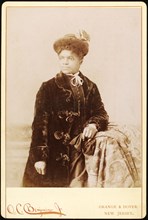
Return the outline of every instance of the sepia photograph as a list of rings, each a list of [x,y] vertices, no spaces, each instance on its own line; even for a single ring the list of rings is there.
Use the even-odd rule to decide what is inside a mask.
[[[146,7],[142,2],[125,3],[115,2],[109,3],[105,2],[99,3],[83,2],[45,2],[5,2],[3,6],[2,29],[2,109],[2,143],[1,147],[2,157],[2,182],[4,207],[3,216],[12,218],[27,217],[42,217],[49,218],[62,216],[66,217],[123,218],[144,217],[145,204],[142,196],[145,191],[145,154],[146,148],[145,133],[146,129],[145,118],[145,87],[146,71],[145,39],[146,35],[144,31],[146,19],[145,15]],[[76,203],[68,204],[67,215],[62,211],[67,209],[54,201],[61,192],[62,204],[70,202],[75,192],[86,197],[80,199],[82,210],[77,207],[75,211],[69,212]],[[92,193],[97,200],[97,211],[84,214],[84,200]],[[42,204],[46,204],[53,199],[54,206],[52,209],[39,208]],[[113,197],[125,191],[121,202]],[[37,202],[38,198],[42,198],[36,208],[31,204]],[[103,205],[98,201],[99,194],[101,198]],[[50,191],[50,200],[46,196]],[[107,198],[112,198],[109,203]],[[88,201],[88,207],[92,206]],[[90,209],[93,210],[96,204]],[[13,197],[18,194],[18,198]]]

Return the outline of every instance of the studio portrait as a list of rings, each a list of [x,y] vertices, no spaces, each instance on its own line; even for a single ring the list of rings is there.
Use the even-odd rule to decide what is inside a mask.
[[[135,7],[40,7],[20,7],[7,7],[6,37],[6,119],[6,187],[37,187],[102,188],[130,188],[141,187],[142,161],[142,65],[141,7]]]

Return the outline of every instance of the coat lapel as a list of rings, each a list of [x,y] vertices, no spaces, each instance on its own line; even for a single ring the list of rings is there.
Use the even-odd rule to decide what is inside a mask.
[[[65,95],[66,97],[66,101],[69,102],[72,96],[73,96],[69,82],[69,80],[67,76],[61,72],[59,73],[55,76],[55,82],[58,87],[59,88],[60,88]]]
[[[58,87],[59,88],[64,92],[67,98],[66,97],[66,101],[68,101],[69,102],[71,98],[75,99],[75,98],[70,85],[69,77],[64,74],[61,72],[59,73],[55,76],[55,82]],[[87,101],[87,97],[88,98],[91,91],[92,87],[93,84],[89,82],[91,81],[80,72],[79,74],[81,78],[82,78],[84,82],[83,85],[84,95]]]

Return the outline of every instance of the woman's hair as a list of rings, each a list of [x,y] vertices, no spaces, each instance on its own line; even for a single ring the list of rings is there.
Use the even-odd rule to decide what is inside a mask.
[[[68,34],[54,42],[53,47],[57,54],[61,54],[59,53],[63,50],[69,50],[75,53],[81,58],[82,58],[88,53],[89,49],[89,43],[88,45],[89,38],[88,34],[85,31],[81,32],[81,33],[80,37],[76,37],[74,34]],[[83,32],[83,36],[82,34]],[[84,34],[85,32],[85,36]]]

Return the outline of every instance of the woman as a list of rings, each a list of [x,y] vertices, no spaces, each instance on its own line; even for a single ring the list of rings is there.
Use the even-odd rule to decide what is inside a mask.
[[[108,125],[108,116],[106,111],[96,84],[94,83],[81,73],[80,69],[84,56],[88,53],[89,47],[89,35],[83,30],[78,36],[71,34],[66,35],[55,42],[53,46],[58,56],[60,67],[60,72],[54,77],[41,85],[36,97],[34,120],[32,126],[32,138],[29,155],[23,179],[23,186],[42,187],[83,187],[87,186],[87,173],[85,163],[84,153],[93,153],[93,143],[94,137],[97,132],[106,130]]]

